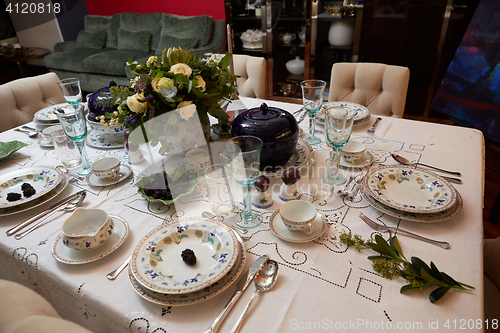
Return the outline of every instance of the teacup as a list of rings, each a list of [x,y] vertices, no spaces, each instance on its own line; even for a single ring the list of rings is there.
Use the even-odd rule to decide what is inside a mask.
[[[280,209],[280,215],[283,223],[289,230],[294,231],[301,231],[307,234],[311,234],[313,231],[313,222],[315,219],[317,214],[316,209],[312,204],[306,201],[298,200],[292,200],[294,201],[289,201],[282,205]]]
[[[52,138],[51,133],[55,132],[64,134],[64,131],[61,125],[56,125],[52,126],[49,126],[42,130],[41,140],[43,140],[46,145],[51,145],[52,143]]]
[[[363,143],[358,141],[350,140],[343,148],[341,152],[341,155],[344,160],[349,163],[352,163],[360,159],[364,155],[366,151],[366,147]]]
[[[120,167],[120,160],[116,158],[112,157],[108,157],[99,160],[95,162],[91,165],[92,170],[95,176],[102,179],[113,179],[117,177],[119,173]]]
[[[114,222],[105,211],[98,209],[77,208],[69,218],[64,223],[62,229],[63,233],[62,236],[63,244],[69,248],[75,250],[80,250],[84,251],[96,249],[97,248],[104,244],[112,233],[114,226]]]
[[[207,151],[201,148],[195,148],[188,151],[185,155],[184,161],[186,170],[197,172],[206,168],[210,163],[210,157],[207,152]]]

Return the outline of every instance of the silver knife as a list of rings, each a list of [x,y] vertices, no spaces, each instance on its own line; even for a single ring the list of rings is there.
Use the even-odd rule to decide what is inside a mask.
[[[268,255],[262,255],[252,264],[249,270],[246,282],[243,287],[239,290],[237,290],[231,299],[212,324],[204,333],[217,333],[222,323],[237,301],[256,276],[262,269],[264,265],[268,259]]]
[[[301,123],[305,118],[307,114],[307,111],[303,110],[304,111],[302,115],[301,115],[297,121],[297,123]]]
[[[70,201],[78,195],[83,194],[81,193],[86,192],[86,190],[82,190],[71,195],[70,196],[63,199],[51,206],[46,210],[21,223],[6,231],[7,236],[12,236],[25,227],[31,224],[37,220],[43,217]]]

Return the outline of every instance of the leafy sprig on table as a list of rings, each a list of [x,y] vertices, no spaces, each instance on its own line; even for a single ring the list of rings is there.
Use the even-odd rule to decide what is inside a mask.
[[[348,246],[354,246],[356,251],[360,251],[364,249],[370,249],[380,254],[368,257],[372,262],[372,268],[385,278],[391,279],[401,277],[409,283],[401,287],[400,293],[413,289],[421,290],[428,287],[438,287],[428,295],[431,303],[436,302],[448,292],[451,288],[470,291],[474,289],[474,287],[455,280],[444,272],[440,272],[432,261],[429,266],[417,257],[412,257],[410,262],[404,256],[396,236],[390,238],[388,242],[379,235],[375,235],[375,242],[363,240],[361,236],[357,234],[353,236],[349,233],[342,233],[340,237],[341,242]]]

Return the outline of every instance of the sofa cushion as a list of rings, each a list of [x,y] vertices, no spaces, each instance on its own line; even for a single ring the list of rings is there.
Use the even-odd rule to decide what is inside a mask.
[[[198,38],[199,42],[198,47],[203,47],[209,44],[211,40],[213,32],[213,18],[207,15],[187,17],[168,14],[163,17],[162,28],[162,35],[167,35],[174,36],[178,38]]]
[[[82,49],[78,48],[70,51],[49,54],[44,57],[45,63],[47,68],[53,69],[57,69],[76,72],[86,72],[83,62],[86,58],[95,54],[111,50],[105,48],[100,50],[94,49]]]
[[[88,32],[83,30],[78,33],[77,39],[77,48],[83,48],[100,49],[104,48],[106,40],[106,32],[104,31]]]
[[[154,51],[157,47],[160,37],[162,25],[162,19],[165,14],[163,13],[121,13],[114,15],[119,18],[120,28],[130,31],[149,31],[151,34],[151,46],[150,50]]]
[[[94,73],[110,75],[114,75],[125,76],[125,67],[127,62],[129,58],[132,58],[133,60],[151,55],[149,51],[148,52],[144,52],[129,50],[113,50],[111,51],[105,52],[92,55],[88,57],[83,61],[86,72],[90,73]]]
[[[137,32],[125,30],[120,28],[118,31],[118,50],[130,50],[144,52],[148,52],[150,49],[150,45],[151,35],[149,31],[137,31]]]
[[[106,48],[117,48],[117,33],[119,26],[119,18],[115,16],[109,17],[111,16],[88,15],[85,18],[84,23],[85,31],[91,32],[102,31],[106,31]]]
[[[164,49],[167,49],[171,47],[180,47],[184,48],[191,49],[196,47],[199,41],[197,38],[181,38],[173,37],[169,35],[162,35],[160,41],[156,50],[156,55],[161,55]]]

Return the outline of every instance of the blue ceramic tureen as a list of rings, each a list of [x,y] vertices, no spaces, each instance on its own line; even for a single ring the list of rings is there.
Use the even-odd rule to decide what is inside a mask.
[[[296,148],[299,136],[299,128],[296,120],[288,111],[273,107],[269,107],[264,103],[259,107],[250,109],[238,115],[232,123],[231,132],[232,137],[244,135],[249,135],[259,137],[264,143],[261,153],[261,170],[267,170],[276,168],[285,164],[290,158]]]

